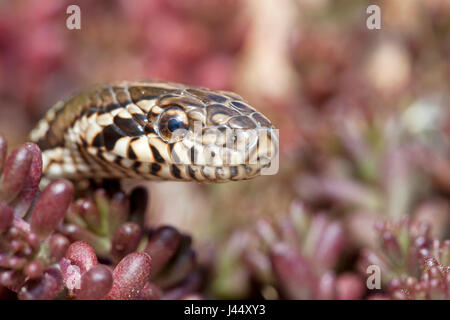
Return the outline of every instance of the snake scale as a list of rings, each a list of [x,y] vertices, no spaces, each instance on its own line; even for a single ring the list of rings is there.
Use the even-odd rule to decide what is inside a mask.
[[[241,97],[233,92],[214,90],[175,83],[151,81],[124,81],[117,83],[98,85],[55,104],[30,134],[31,140],[39,145],[43,153],[43,175],[50,180],[63,177],[74,180],[89,179],[131,179],[192,181],[214,183],[248,179],[260,175],[263,168],[267,168],[278,151],[278,141],[274,127],[266,117],[252,107]]]

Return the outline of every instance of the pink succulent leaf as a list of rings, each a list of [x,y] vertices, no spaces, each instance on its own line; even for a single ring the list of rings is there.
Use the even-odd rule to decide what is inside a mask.
[[[26,143],[25,148],[30,152],[32,159],[30,168],[22,189],[18,197],[18,201],[15,206],[15,215],[19,217],[23,217],[27,212],[39,189],[38,189],[42,171],[42,157],[41,152],[39,148],[36,144],[32,143]]]
[[[151,261],[153,261],[148,254],[143,252],[131,253],[121,260],[114,270],[113,275],[114,280],[112,288],[106,297],[106,299],[113,300],[131,300],[136,298],[150,278]]]

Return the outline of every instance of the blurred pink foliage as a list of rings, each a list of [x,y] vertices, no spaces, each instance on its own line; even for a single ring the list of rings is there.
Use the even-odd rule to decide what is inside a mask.
[[[233,87],[233,73],[236,57],[245,38],[246,23],[240,16],[242,2],[238,0],[217,1],[193,1],[187,2],[159,0],[145,1],[79,1],[82,20],[81,30],[68,30],[65,25],[67,16],[66,11],[69,1],[31,0],[22,2],[7,2],[0,5],[0,116],[12,108],[19,111],[8,115],[22,118],[26,125],[22,128],[15,128],[24,137],[37,119],[55,102],[74,91],[96,82],[105,82],[117,80],[156,79],[175,81],[214,88],[229,89]],[[3,132],[15,136],[18,132]]]
[[[374,32],[365,29],[365,2],[322,1],[314,6],[307,1],[295,1],[296,17],[289,26],[284,61],[293,76],[292,89],[285,96],[271,97],[264,90],[256,93],[257,108],[266,113],[280,131],[281,165],[279,174],[253,182],[195,189],[213,198],[213,206],[204,205],[214,216],[208,232],[216,233],[213,260],[206,264],[214,274],[212,294],[222,297],[309,298],[357,299],[364,298],[448,298],[448,253],[450,193],[450,118],[448,97],[450,78],[450,11],[446,1],[410,1],[403,8],[394,1],[380,1],[384,14],[382,30]],[[152,78],[222,89],[245,90],[246,83],[239,72],[257,31],[252,24],[267,1],[261,0],[252,12],[248,12],[250,2],[242,0],[157,0],[141,1],[119,0],[78,0],[82,15],[81,30],[68,30],[65,26],[69,1],[30,0],[0,2],[0,128],[13,146],[23,142],[30,129],[52,104],[73,92],[98,82]],[[99,214],[93,202],[113,203],[114,212],[124,212],[125,197],[109,199],[101,189],[92,198],[73,202],[66,217],[65,233],[49,237],[45,213],[33,224],[38,232],[24,242],[30,246],[38,235],[45,237],[60,261],[70,241],[86,241],[83,252],[95,251],[97,256],[119,263],[127,283],[128,259],[143,236],[141,226],[121,219],[128,215],[116,215],[107,223],[121,227],[114,236],[101,233]],[[148,273],[140,274],[145,283],[136,299],[177,298],[196,291],[200,284],[190,238],[167,226],[151,232],[147,253],[160,257],[151,260],[154,279],[148,282]],[[11,178],[5,177],[7,197],[21,200],[0,208],[4,214],[0,229],[12,243],[12,252],[20,244],[14,232],[6,234],[13,212],[21,217],[27,210],[37,189],[36,173],[40,168],[35,145],[22,145],[5,166]],[[78,292],[79,297],[103,297],[113,284],[111,277],[115,270],[100,266],[93,271],[80,269],[69,254],[61,264],[64,276],[60,279],[53,269],[31,259],[23,271],[31,279],[45,277],[46,281],[31,281],[23,298],[34,298],[37,289],[46,287],[45,292],[57,292],[65,281],[68,288],[100,276],[105,286],[98,292]],[[441,252],[428,257],[429,268],[406,248],[393,258],[387,245],[414,238],[414,233],[403,224],[390,231],[391,242],[381,237],[382,248],[376,248],[380,237],[372,226],[380,218],[394,224],[404,217],[429,224],[426,249]],[[366,293],[363,279],[356,271],[355,261],[367,254],[382,260],[411,259],[418,272],[410,273],[405,266],[384,268],[395,285],[375,294]],[[309,213],[298,218],[287,208],[299,198]],[[22,270],[23,260],[3,256],[3,264]],[[24,284],[11,276],[16,273],[7,269],[2,281]],[[144,254],[132,258],[146,266],[151,265]],[[179,262],[162,271],[173,254]],[[264,60],[256,69],[279,64]],[[114,297],[125,297],[129,293],[116,290]],[[3,139],[0,143],[0,158],[6,148]],[[55,211],[50,220],[61,221]],[[20,170],[31,166],[28,176]],[[0,295],[9,293],[0,285]],[[263,50],[279,49],[266,45]],[[21,227],[30,229],[27,221]],[[281,0],[276,5],[287,5]]]
[[[45,1],[10,2],[2,3],[0,13],[0,71],[3,75],[0,79],[0,93],[2,102],[8,100],[25,108],[35,106],[42,97],[43,90],[54,72],[58,70],[63,64],[67,48],[66,40],[64,36],[64,30],[61,26],[61,22],[59,18],[64,10],[64,2],[58,1],[44,0]]]

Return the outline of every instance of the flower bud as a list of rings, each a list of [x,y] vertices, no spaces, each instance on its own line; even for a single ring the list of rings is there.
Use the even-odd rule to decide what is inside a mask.
[[[81,289],[81,279],[82,273],[80,269],[77,265],[71,263],[70,259],[62,258],[59,262],[59,266],[62,274],[64,286],[69,290],[69,294],[72,295],[77,290]]]

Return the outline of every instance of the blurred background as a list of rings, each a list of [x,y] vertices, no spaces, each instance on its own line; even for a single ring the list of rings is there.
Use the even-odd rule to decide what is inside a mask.
[[[266,298],[361,298],[370,295],[365,288],[365,273],[359,269],[369,254],[381,249],[390,250],[386,230],[398,237],[399,222],[408,220],[407,233],[412,237],[425,232],[429,238],[437,241],[450,238],[450,208],[450,0],[354,1],[311,0],[108,0],[100,1],[11,0],[0,2],[0,130],[13,146],[25,142],[29,132],[50,106],[74,92],[93,84],[118,80],[157,79],[235,91],[270,118],[280,133],[280,169],[278,175],[261,177],[251,181],[213,185],[168,182],[151,184],[151,206],[148,218],[151,224],[171,224],[192,235],[201,263],[211,267],[209,292],[215,298],[241,298],[259,296]],[[366,26],[368,4],[377,4],[381,9],[381,30],[369,30]],[[81,7],[81,30],[68,30],[66,9],[72,3]],[[388,280],[410,273],[401,262],[385,267],[394,274]],[[333,296],[320,296],[321,287],[333,286]],[[282,280],[299,278],[293,289]],[[425,231],[408,226],[428,224]],[[270,247],[276,242],[291,243],[287,246]]]

